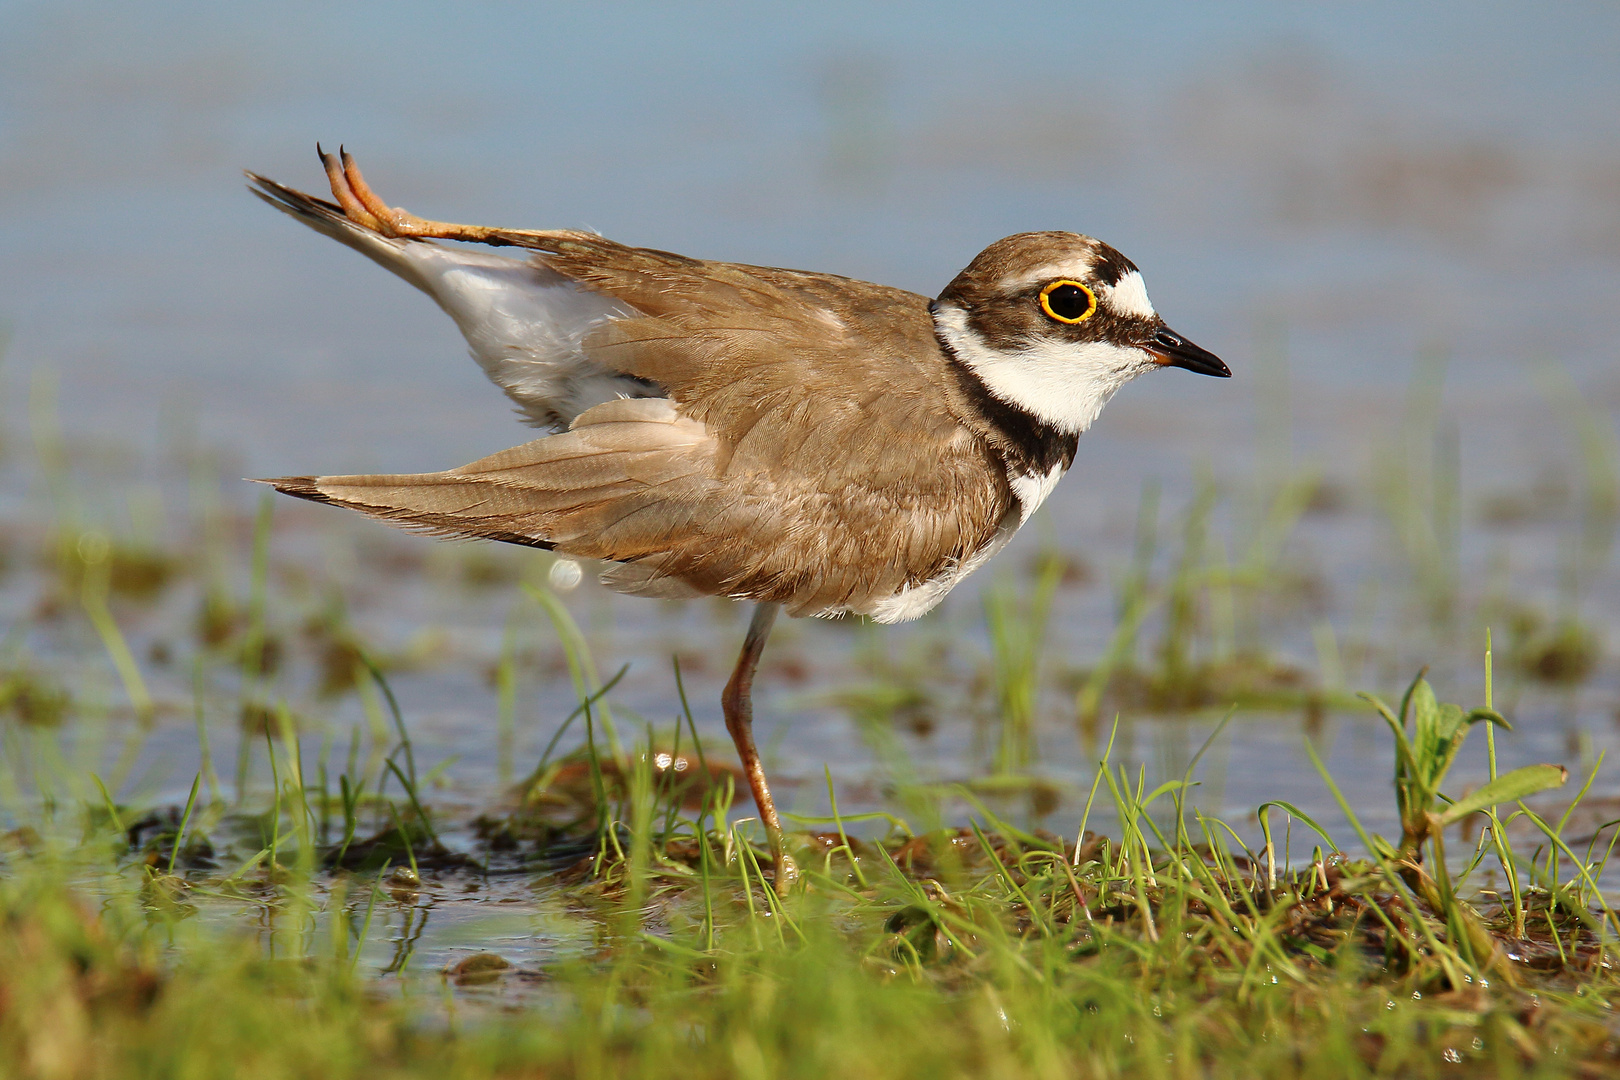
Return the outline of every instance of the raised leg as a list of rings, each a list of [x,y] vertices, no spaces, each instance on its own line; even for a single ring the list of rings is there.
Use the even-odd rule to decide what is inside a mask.
[[[548,242],[567,235],[567,231],[543,232],[458,224],[422,219],[400,208],[388,206],[370,189],[353,157],[341,147],[337,155],[326,152],[316,145],[334,197],[351,220],[386,237],[446,239],[481,243],[498,246],[545,247]]]
[[[775,884],[778,893],[783,893],[798,878],[798,867],[785,850],[780,820],[769,789],[753,736],[751,690],[756,669],[777,613],[778,604],[760,602],[756,607],[736,666],[723,694],[722,705],[728,731],[732,736],[767,834],[774,862]]]

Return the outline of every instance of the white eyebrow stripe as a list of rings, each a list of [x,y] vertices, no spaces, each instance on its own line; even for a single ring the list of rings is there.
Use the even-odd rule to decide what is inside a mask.
[[[1009,287],[1014,290],[1041,285],[1060,279],[1084,281],[1092,275],[1092,266],[1087,262],[1070,259],[1063,261],[1044,264],[1022,274],[1008,282]]]
[[[1144,281],[1139,271],[1131,270],[1124,274],[1114,286],[1108,290],[1107,297],[1110,308],[1119,314],[1151,319],[1156,313],[1148,297]]]

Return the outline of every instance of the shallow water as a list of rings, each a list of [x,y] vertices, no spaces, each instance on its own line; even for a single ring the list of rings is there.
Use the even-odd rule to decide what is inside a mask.
[[[240,475],[444,468],[527,438],[435,308],[385,273],[247,198],[236,170],[244,166],[317,190],[314,138],[349,144],[385,196],[430,216],[515,225],[589,225],[623,240],[698,255],[850,273],[934,294],[987,241],[1024,228],[1075,228],[1109,239],[1141,265],[1170,323],[1232,364],[1229,384],[1169,372],[1127,388],[1105,413],[1040,522],[926,622],[894,630],[799,623],[780,628],[760,688],[760,731],[788,804],[823,810],[822,765],[838,779],[846,812],[884,805],[891,776],[833,694],[883,670],[932,694],[932,731],[897,736],[923,779],[964,780],[987,770],[988,658],[980,590],[1024,573],[1044,542],[1085,562],[1092,580],[1056,594],[1037,732],[1037,767],[1062,795],[1043,823],[1072,831],[1106,733],[1079,731],[1064,670],[1090,667],[1108,643],[1144,483],[1162,484],[1166,545],[1204,469],[1226,496],[1211,525],[1237,557],[1255,515],[1243,502],[1260,478],[1317,469],[1344,497],[1301,520],[1278,564],[1311,586],[1260,626],[1265,649],[1317,679],[1332,662],[1320,630],[1331,627],[1346,687],[1393,695],[1427,662],[1444,700],[1480,701],[1483,600],[1500,596],[1551,614],[1573,610],[1609,643],[1597,674],[1576,689],[1531,686],[1499,663],[1499,692],[1518,728],[1500,743],[1503,762],[1589,762],[1620,736],[1620,575],[1604,549],[1575,574],[1583,484],[1568,391],[1612,434],[1620,403],[1620,111],[1615,110],[1620,16],[1607,7],[1566,8],[1555,19],[1491,8],[1459,20],[1448,5],[1382,5],[1342,17],[1275,4],[1042,14],[1039,28],[986,9],[688,9],[484,6],[455,16],[374,6],[246,12],[177,4],[136,18],[114,4],[0,4],[0,315],[11,336],[0,378],[0,511],[17,552],[28,552],[56,514],[30,449],[53,384],[83,524],[179,537],[188,478],[169,458],[204,456],[226,508],[245,513],[258,495]],[[444,798],[484,799],[503,772],[491,668],[518,591],[457,584],[464,554],[316,508],[278,506],[276,619],[290,630],[336,581],[364,638],[386,652],[423,640],[423,662],[393,677],[424,761],[448,759]],[[587,584],[567,597],[605,674],[632,663],[614,701],[665,729],[677,710],[668,656],[681,653],[700,730],[723,748],[717,696],[745,615],[713,604],[663,605],[612,597]],[[1419,356],[1449,354],[1437,445],[1455,433],[1460,470],[1457,622],[1435,631],[1413,609],[1414,574],[1381,504],[1377,453],[1395,444]],[[163,712],[123,773],[130,794],[181,799],[197,764],[188,637],[199,585],[188,580],[152,609],[119,609],[137,657],[168,641],[173,662],[145,665]],[[1205,760],[1200,800],[1239,823],[1266,797],[1293,800],[1349,834],[1304,754],[1300,714],[1242,712]],[[81,618],[36,619],[48,579],[20,554],[0,585],[9,631],[113,711],[106,733],[90,722],[68,732],[94,761],[126,747],[119,685]],[[1332,713],[1310,731],[1370,828],[1392,830],[1386,733],[1368,714]],[[509,766],[521,774],[574,702],[561,656],[532,605],[519,616],[526,661]],[[1125,717],[1113,759],[1177,777],[1216,721],[1211,714]],[[339,762],[362,712],[355,698],[316,699],[302,674],[284,683],[316,754]],[[204,704],[226,782],[236,757],[233,683],[218,675]],[[1454,787],[1484,776],[1483,739],[1474,738]],[[1402,460],[1433,463],[1435,441]],[[1605,774],[1593,793],[1620,797]]]

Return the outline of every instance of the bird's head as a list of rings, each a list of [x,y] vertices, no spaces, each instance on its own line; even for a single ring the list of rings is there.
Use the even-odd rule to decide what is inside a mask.
[[[1169,329],[1152,306],[1138,268],[1112,247],[1093,238],[1069,232],[1034,232],[1007,237],[984,250],[949,284],[932,306],[936,332],[944,345],[996,398],[1067,434],[1085,431],[1117,388],[1137,375],[1157,367],[1174,366],[1209,376],[1230,377],[1230,370],[1219,358]]]

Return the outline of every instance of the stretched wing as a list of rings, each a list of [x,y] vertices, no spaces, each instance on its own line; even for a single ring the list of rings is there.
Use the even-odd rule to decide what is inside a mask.
[[[711,594],[784,603],[793,614],[873,613],[900,591],[942,579],[1004,539],[1016,508],[1003,467],[959,400],[958,374],[938,347],[926,298],[904,291],[829,275],[697,260],[571,231],[524,231],[428,222],[379,203],[346,157],[342,169],[327,161],[340,207],[261,181],[262,193],[302,216],[314,212],[317,227],[383,261],[372,235],[393,244],[421,245],[431,236],[527,248],[541,288],[568,287],[602,305],[568,342],[582,367],[663,397],[599,404],[574,416],[570,429],[448,472],[413,476],[305,477],[272,481],[279,489],[436,532],[552,547],[565,553],[617,562],[603,580],[617,589],[647,595]],[[387,247],[389,260],[416,249]]]
[[[451,536],[475,537],[550,548],[575,556],[612,561],[603,581],[619,591],[658,597],[713,595],[781,602],[795,615],[875,613],[883,600],[966,560],[987,542],[979,522],[996,512],[995,492],[981,484],[965,484],[959,501],[827,489],[821,484],[759,472],[727,472],[722,466],[723,444],[706,425],[682,415],[668,399],[614,401],[588,410],[568,432],[542,438],[447,472],[412,475],[292,477],[268,481],[284,493],[345,506],[396,524]]]
[[[372,226],[348,217],[342,207],[249,172],[253,193],[267,203],[361,253],[429,295],[456,322],[481,368],[517,405],[528,423],[560,430],[587,408],[619,397],[661,396],[661,388],[597,365],[584,355],[581,342],[588,333],[611,319],[629,314],[626,308],[535,262],[468,248],[452,247],[425,239],[384,235]]]

